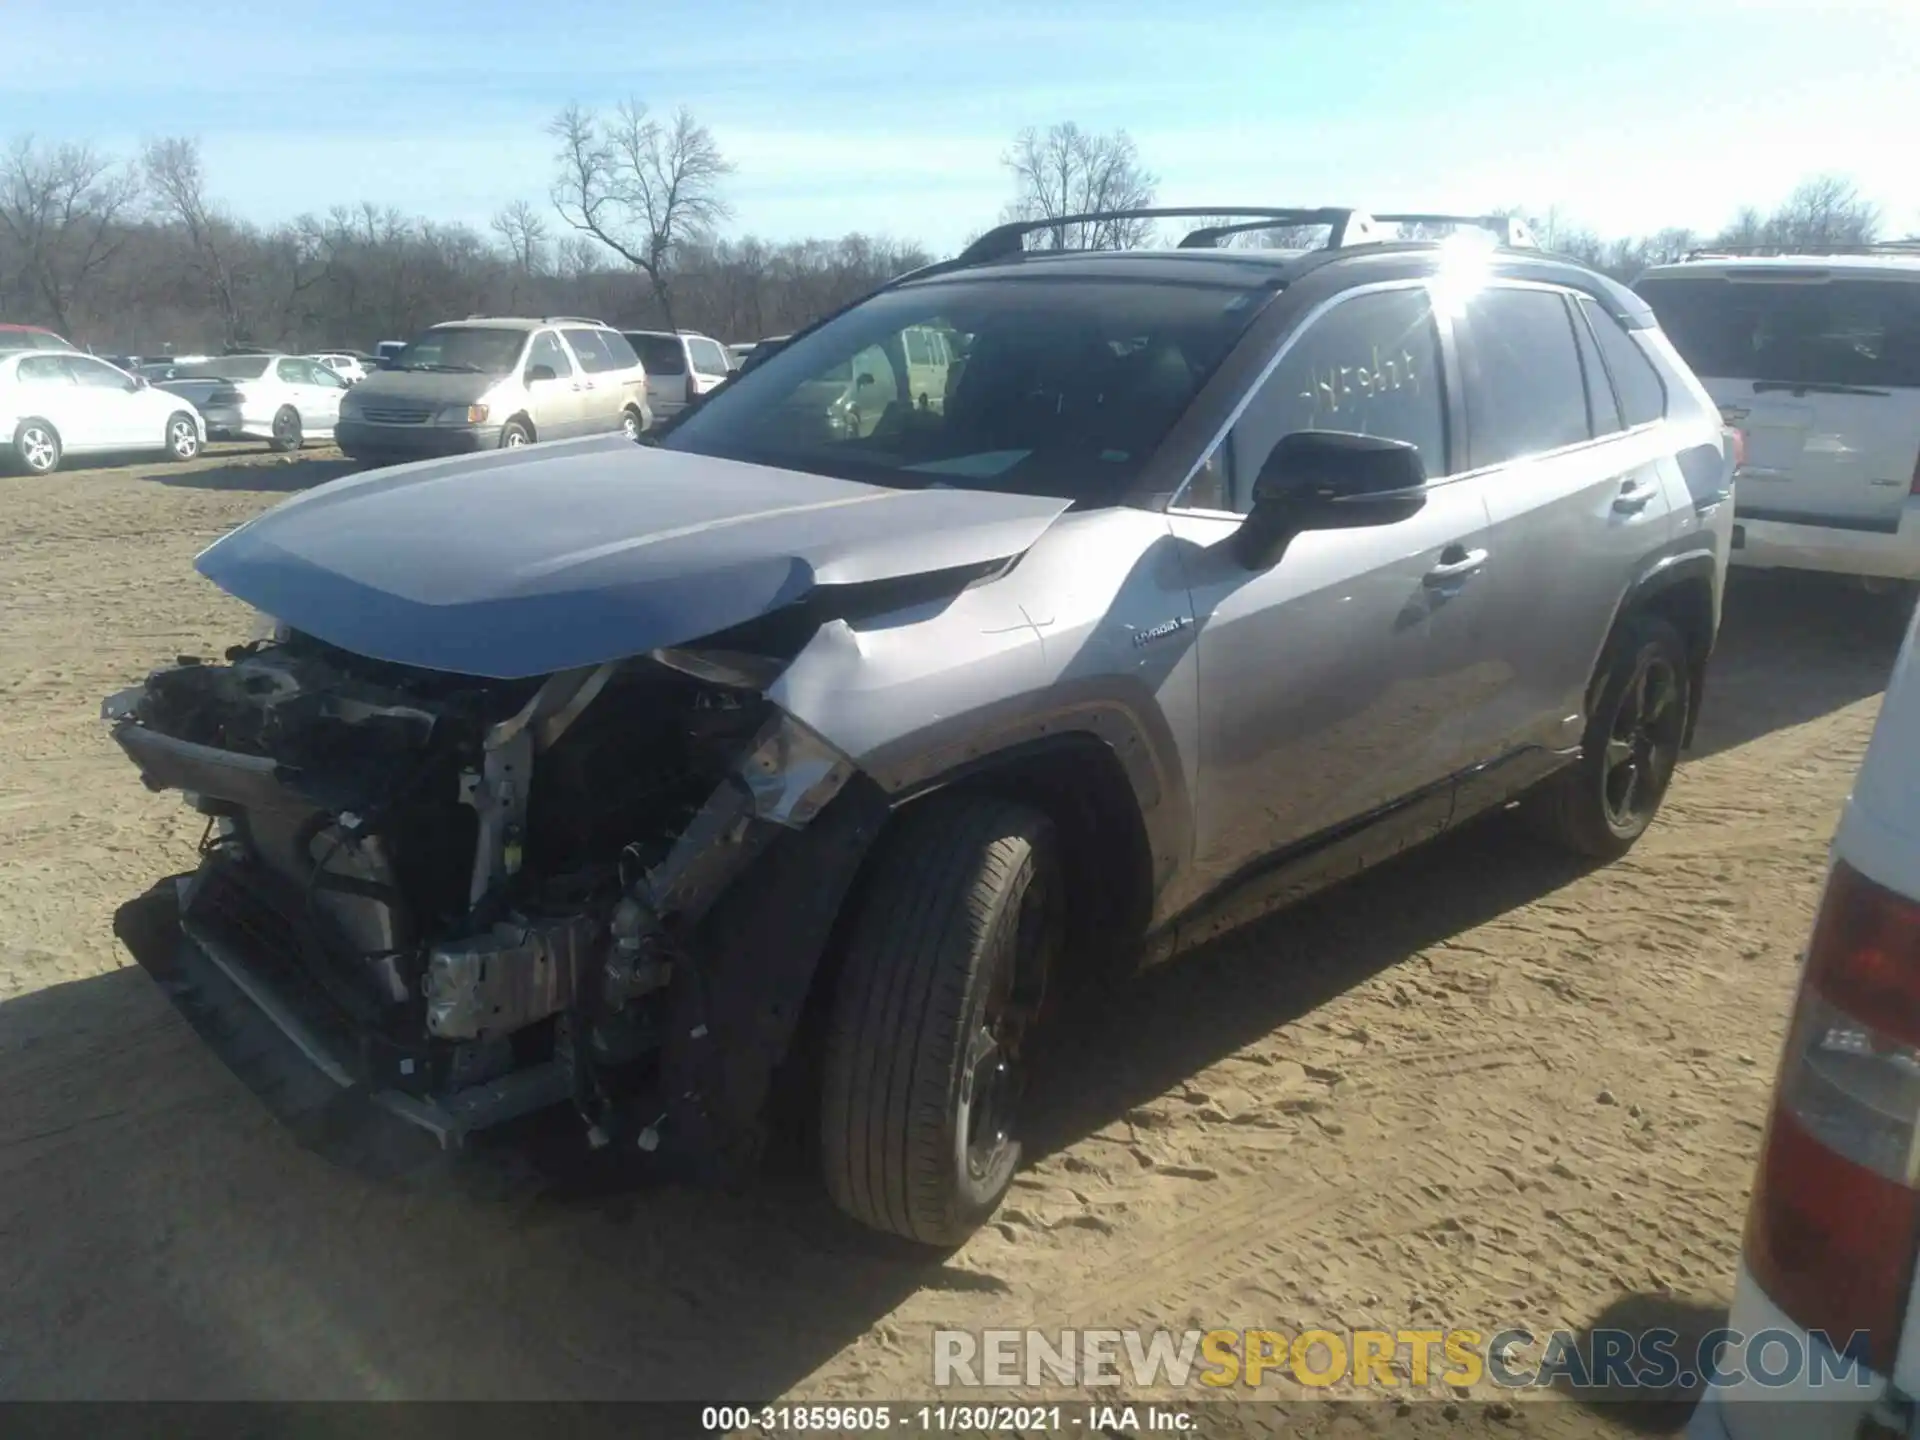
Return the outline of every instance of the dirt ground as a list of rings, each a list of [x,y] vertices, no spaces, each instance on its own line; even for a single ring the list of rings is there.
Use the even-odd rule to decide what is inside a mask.
[[[927,1397],[934,1326],[1586,1327],[1612,1320],[1700,1329],[1724,1309],[1776,1050],[1829,834],[1868,735],[1898,638],[1883,602],[1811,582],[1737,576],[1699,740],[1655,829],[1627,861],[1589,873],[1548,856],[1499,821],[1440,844],[1126,987],[1072,1020],[1038,1082],[1038,1151],[997,1222],[945,1260],[912,1255],[845,1225],[798,1175],[735,1196],[650,1187],[588,1197],[383,1184],[299,1149],[210,1054],[114,942],[112,909],[190,858],[195,829],[177,796],[146,794],[96,718],[99,699],[177,653],[213,653],[242,634],[246,616],[190,569],[197,549],[283,494],[346,470],[324,451],[291,462],[232,446],[189,466],[137,465],[0,481],[0,1302],[0,1397],[626,1398]]]

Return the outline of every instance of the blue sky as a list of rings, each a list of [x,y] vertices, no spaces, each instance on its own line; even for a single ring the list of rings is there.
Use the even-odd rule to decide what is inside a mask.
[[[568,101],[608,106],[631,95],[661,110],[688,103],[734,161],[731,231],[775,238],[865,230],[948,248],[992,219],[1009,194],[999,157],[1018,128],[1070,119],[1097,130],[1125,126],[1160,179],[1162,203],[1356,204],[1382,211],[1552,206],[1607,235],[1681,224],[1713,229],[1742,201],[1766,206],[1817,169],[1851,174],[1898,231],[1919,230],[1920,4],[1912,0],[1532,0],[1265,0],[964,0],[943,4],[787,4],[761,0],[264,0],[0,0],[7,81],[0,89],[0,135],[85,140],[130,153],[148,135],[199,136],[214,193],[231,211],[265,222],[363,199],[475,225],[517,197],[545,205],[554,145],[544,125]]]

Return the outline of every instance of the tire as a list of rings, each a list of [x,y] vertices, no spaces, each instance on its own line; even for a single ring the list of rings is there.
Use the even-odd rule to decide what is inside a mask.
[[[515,448],[533,443],[533,436],[525,421],[518,419],[511,419],[503,426],[499,443],[500,448]]]
[[[639,411],[630,408],[623,410],[621,424],[623,433],[628,440],[638,443],[645,428],[644,421]]]
[[[847,937],[827,1027],[819,1123],[822,1165],[835,1205],[867,1226],[931,1246],[956,1246],[988,1219],[1004,1198],[1020,1161],[1017,1108],[1032,1027],[1062,935],[1063,894],[1051,822],[1031,808],[988,797],[959,795],[926,801],[900,816],[862,889]]]
[[[299,413],[290,406],[283,406],[274,416],[271,427],[270,449],[277,453],[293,453],[300,449],[304,441]]]
[[[29,417],[17,426],[13,438],[13,457],[17,465],[27,473],[39,475],[50,474],[59,468],[63,453],[59,435],[50,422]]]
[[[1532,813],[1536,829],[1575,852],[1602,860],[1614,860],[1627,852],[1653,822],[1676,767],[1693,700],[1686,643],[1671,623],[1653,615],[1628,615],[1611,642],[1595,686],[1580,760],[1549,781],[1535,798]]]
[[[192,461],[201,450],[200,431],[193,417],[183,412],[175,412],[168,420],[165,433],[165,449],[168,459],[177,462]]]

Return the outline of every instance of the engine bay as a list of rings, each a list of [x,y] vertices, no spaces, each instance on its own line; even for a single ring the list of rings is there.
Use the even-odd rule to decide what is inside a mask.
[[[293,632],[277,639],[234,648],[221,664],[187,657],[107,701],[102,712],[151,789],[179,789],[207,820],[198,870],[181,884],[181,927],[340,1083],[362,1085],[448,1142],[522,1112],[572,1098],[596,1146],[617,1137],[655,1146],[668,1092],[692,1091],[662,1075],[675,1018],[700,1011],[683,993],[705,913],[780,835],[804,827],[856,772],[846,759],[772,705],[739,667],[674,651],[527,680],[487,680],[370,660]]]

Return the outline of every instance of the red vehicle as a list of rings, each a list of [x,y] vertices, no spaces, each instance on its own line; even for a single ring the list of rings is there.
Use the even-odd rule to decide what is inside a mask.
[[[0,323],[0,350],[25,349],[64,351],[76,351],[77,347],[53,332],[39,326]]]

